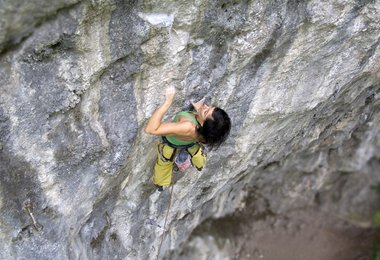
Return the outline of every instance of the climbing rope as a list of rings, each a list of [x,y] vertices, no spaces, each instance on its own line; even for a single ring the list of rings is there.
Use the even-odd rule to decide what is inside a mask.
[[[174,183],[174,175],[172,172],[172,181],[170,186],[171,186],[170,194],[169,199],[169,203],[166,214],[163,229],[164,230],[163,232],[159,246],[157,255],[156,260],[160,257],[159,256],[162,244],[165,236],[166,230],[166,226],[168,215],[171,205],[173,191]]]

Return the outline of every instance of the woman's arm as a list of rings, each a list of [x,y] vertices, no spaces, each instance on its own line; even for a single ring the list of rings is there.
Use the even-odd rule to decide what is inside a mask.
[[[172,123],[174,122],[166,123],[161,123],[162,119],[170,107],[173,101],[175,93],[175,87],[168,87],[166,90],[166,99],[163,105],[160,106],[153,114],[150,118],[145,128],[145,132],[149,134],[156,135],[178,135],[185,136],[190,134],[193,128],[192,123],[188,122]]]
[[[149,134],[155,134],[155,131],[160,127],[161,123],[163,117],[170,107],[173,101],[175,93],[175,88],[171,86],[171,87],[166,88],[165,94],[166,98],[164,104],[159,107],[153,114],[148,121],[148,122],[145,128],[145,132]]]

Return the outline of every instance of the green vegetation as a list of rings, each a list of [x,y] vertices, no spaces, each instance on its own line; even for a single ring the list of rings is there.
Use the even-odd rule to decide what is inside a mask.
[[[380,210],[378,210],[375,215],[375,218],[374,219],[376,228],[380,228]]]
[[[372,259],[376,260],[380,260],[380,207],[376,212],[374,217],[374,221],[377,235],[378,236],[374,244],[374,248],[372,256],[373,256]],[[380,197],[380,184],[378,184],[375,188],[376,190]]]

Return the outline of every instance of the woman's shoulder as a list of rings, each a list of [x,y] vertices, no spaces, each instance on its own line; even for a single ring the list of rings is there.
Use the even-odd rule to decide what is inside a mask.
[[[196,118],[196,112],[190,111],[181,111],[176,114],[176,119],[177,117],[179,122],[180,121],[186,122],[186,121],[194,123],[197,127],[199,124]]]
[[[181,120],[177,121],[177,125],[180,125],[182,129],[193,130],[195,129],[195,123],[190,120],[186,118],[181,118],[179,119]]]

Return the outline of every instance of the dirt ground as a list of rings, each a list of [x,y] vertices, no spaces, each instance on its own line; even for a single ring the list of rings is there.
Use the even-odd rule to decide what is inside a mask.
[[[366,229],[355,227],[337,218],[325,213],[310,209],[305,211],[295,211],[286,216],[267,217],[263,220],[247,223],[238,236],[234,236],[232,244],[236,245],[229,249],[231,259],[300,260],[363,260],[370,259],[370,256],[375,236],[374,230]]]
[[[230,259],[243,260],[247,259],[254,260],[372,260],[374,241],[380,238],[374,229],[360,228],[342,220],[328,212],[324,212],[317,208],[298,209],[283,215],[273,214],[263,202],[260,207],[256,202],[239,212],[223,218],[206,221],[193,232],[190,244],[183,252],[183,259]]]

